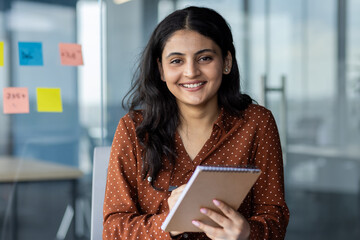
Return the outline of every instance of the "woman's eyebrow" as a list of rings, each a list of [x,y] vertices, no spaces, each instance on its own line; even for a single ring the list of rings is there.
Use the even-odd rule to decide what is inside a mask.
[[[195,55],[201,54],[205,52],[217,53],[216,52],[216,51],[212,49],[204,49],[202,50],[201,50],[197,52],[196,53]]]
[[[177,52],[173,52],[169,54],[165,57],[168,58],[172,56],[177,55],[183,56],[186,54],[178,52]]]
[[[194,54],[196,55],[201,54],[205,52],[209,52],[216,53],[216,51],[212,49],[203,49],[198,51]],[[165,57],[168,58],[172,56],[177,55],[183,56],[186,54],[179,52],[172,52]]]

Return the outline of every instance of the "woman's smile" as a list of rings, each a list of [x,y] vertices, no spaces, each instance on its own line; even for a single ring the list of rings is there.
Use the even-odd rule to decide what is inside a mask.
[[[196,90],[201,89],[199,88],[203,86],[207,83],[205,82],[199,82],[197,83],[188,83],[178,84],[181,86],[190,90]]]

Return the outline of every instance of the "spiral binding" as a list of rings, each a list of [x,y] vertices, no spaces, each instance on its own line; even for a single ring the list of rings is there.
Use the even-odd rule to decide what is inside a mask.
[[[217,172],[221,171],[232,172],[249,172],[256,173],[260,172],[260,169],[252,167],[245,166],[241,167],[220,166],[208,166],[200,165],[202,166],[197,166],[198,169],[199,167],[199,171],[210,171]]]

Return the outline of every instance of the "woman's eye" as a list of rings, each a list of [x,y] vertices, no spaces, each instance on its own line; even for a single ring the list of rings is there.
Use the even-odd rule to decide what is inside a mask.
[[[208,56],[204,56],[206,57],[202,57],[198,60],[201,62],[208,61],[212,60],[212,58]]]
[[[175,60],[171,60],[170,63],[173,64],[177,64],[181,63],[181,60],[179,59],[173,59]]]

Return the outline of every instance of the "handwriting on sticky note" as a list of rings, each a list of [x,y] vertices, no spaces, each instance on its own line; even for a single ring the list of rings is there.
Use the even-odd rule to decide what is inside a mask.
[[[29,113],[29,102],[28,89],[26,88],[14,87],[10,87],[8,88],[4,88],[3,91],[3,112],[6,114],[25,113]]]
[[[37,88],[37,106],[38,112],[63,112],[61,96],[61,92],[60,88]]]
[[[4,42],[0,41],[0,66],[4,66]]]
[[[67,65],[74,66],[83,65],[82,49],[81,46],[82,45],[70,43],[59,43],[59,47],[61,60],[61,64],[63,65]]]
[[[20,65],[29,66],[39,66],[43,65],[43,61],[42,44],[41,42],[19,42],[18,45],[19,55],[19,59]]]

